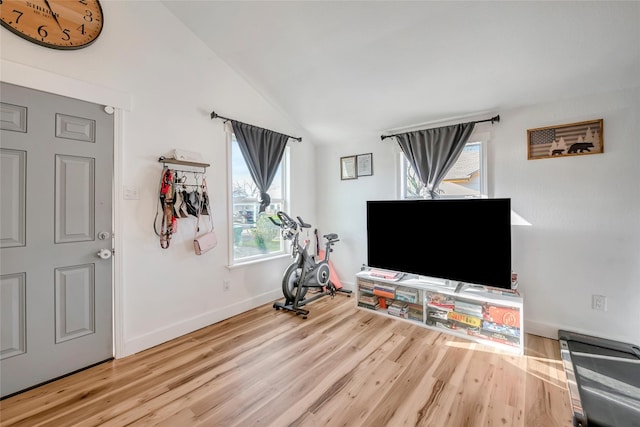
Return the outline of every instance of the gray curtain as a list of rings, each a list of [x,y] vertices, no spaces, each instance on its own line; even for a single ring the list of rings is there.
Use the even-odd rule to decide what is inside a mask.
[[[271,185],[281,161],[289,136],[254,126],[244,123],[231,120],[233,130],[244,158],[254,181],[260,192],[261,203],[259,212],[264,212],[269,205],[271,200],[267,191]]]
[[[395,135],[404,154],[416,173],[418,177],[425,186],[432,200],[440,197],[438,191],[440,183],[457,160],[474,128],[476,122],[471,122],[454,125],[416,131]]]

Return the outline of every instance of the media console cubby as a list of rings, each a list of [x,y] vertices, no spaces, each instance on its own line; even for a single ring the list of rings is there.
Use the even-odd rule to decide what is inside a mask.
[[[367,271],[362,271],[356,275],[356,302],[358,307],[383,315],[404,320],[431,329],[502,349],[523,354],[524,344],[523,317],[523,298],[514,292],[496,290],[489,288],[467,287],[457,292],[455,288],[431,283],[427,281],[416,279],[395,280],[376,276]]]

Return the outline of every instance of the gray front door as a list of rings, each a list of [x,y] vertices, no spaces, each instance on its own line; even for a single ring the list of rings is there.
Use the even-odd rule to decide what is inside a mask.
[[[113,354],[112,335],[112,230],[113,118],[98,105],[1,82],[0,96],[1,107],[0,126],[0,372],[0,396],[6,396],[111,358]],[[101,249],[104,259],[97,256]]]

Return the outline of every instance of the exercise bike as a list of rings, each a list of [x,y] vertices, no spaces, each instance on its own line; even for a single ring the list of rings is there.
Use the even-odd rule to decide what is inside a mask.
[[[305,223],[298,215],[297,222],[284,212],[278,211],[276,215],[279,221],[269,217],[272,223],[281,228],[281,232],[283,239],[291,241],[291,254],[294,260],[287,268],[283,274],[282,287],[285,302],[274,302],[273,307],[277,310],[281,309],[293,312],[297,315],[302,315],[305,320],[310,312],[302,307],[311,302],[328,295],[333,296],[337,293],[351,294],[351,290],[343,290],[341,286],[337,287],[330,279],[329,254],[333,251],[332,246],[339,241],[337,234],[332,233],[322,236],[326,239],[324,257],[318,260],[308,252],[309,240],[305,240],[304,245],[300,243],[299,235],[302,229],[309,229],[312,225]],[[318,288],[318,293],[312,297],[306,298],[308,288]]]

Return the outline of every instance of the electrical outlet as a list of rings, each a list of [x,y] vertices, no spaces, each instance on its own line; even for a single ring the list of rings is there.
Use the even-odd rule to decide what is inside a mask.
[[[223,289],[224,291],[228,291],[230,288],[230,281],[228,280],[223,280]]]
[[[592,309],[600,311],[607,311],[607,297],[602,295],[592,295]]]

